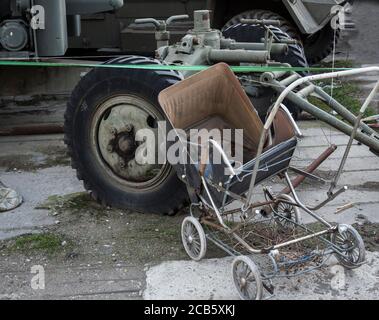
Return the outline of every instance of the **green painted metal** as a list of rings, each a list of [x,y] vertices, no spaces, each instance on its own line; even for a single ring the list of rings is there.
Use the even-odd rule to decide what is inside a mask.
[[[143,65],[121,64],[100,64],[92,63],[70,62],[52,62],[28,61],[0,60],[0,66],[29,67],[54,67],[59,68],[63,67],[78,68],[118,68],[129,69],[152,70],[164,70],[187,71],[201,71],[209,68],[211,66],[203,65],[193,65],[189,66],[179,65]],[[297,72],[321,72],[352,70],[352,68],[327,68],[311,67],[307,68],[299,67],[264,66],[231,66],[231,68],[234,72],[239,73],[263,72],[276,71],[280,72],[283,71],[288,72],[292,71]]]

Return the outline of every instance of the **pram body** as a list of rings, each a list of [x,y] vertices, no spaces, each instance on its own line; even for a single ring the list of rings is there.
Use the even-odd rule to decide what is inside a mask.
[[[267,122],[263,124],[235,75],[226,64],[220,63],[165,90],[159,95],[159,100],[172,129],[186,132],[177,136],[185,154],[183,163],[173,164],[180,178],[186,183],[191,201],[191,216],[184,219],[182,227],[182,237],[184,246],[191,259],[198,260],[204,257],[206,249],[206,241],[210,240],[230,254],[236,256],[232,266],[234,282],[241,299],[259,299],[263,297],[263,287],[272,295],[273,291],[271,279],[281,274],[294,275],[312,270],[323,265],[332,254],[336,254],[339,261],[347,267],[352,268],[360,266],[365,260],[364,245],[361,236],[349,225],[332,225],[313,212],[299,200],[287,173],[301,133],[285,106],[273,110],[268,114]],[[274,195],[269,188],[263,187],[266,201],[254,201],[254,189],[274,176],[278,176],[287,181],[293,197],[285,195]],[[323,229],[317,232],[300,223],[300,208],[323,225]],[[191,133],[192,129],[219,132],[222,143],[210,135],[205,139],[192,140]],[[234,147],[239,146],[244,151],[240,161],[236,161],[231,154],[225,151],[225,142]],[[266,255],[268,262],[258,263],[250,258],[252,254]],[[195,157],[190,153],[188,146],[192,143],[199,147]],[[224,129],[232,130],[232,134],[225,139]],[[237,208],[231,209],[230,204],[238,202]],[[215,164],[214,159],[222,160]]]

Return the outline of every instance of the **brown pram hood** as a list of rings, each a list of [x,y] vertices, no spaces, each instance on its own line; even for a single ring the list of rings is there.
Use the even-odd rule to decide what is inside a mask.
[[[200,129],[242,129],[244,134],[244,147],[249,150],[249,153],[255,153],[258,145],[260,136],[262,132],[263,125],[256,111],[235,75],[226,63],[219,63],[176,84],[162,91],[159,96],[159,102],[167,118],[170,122],[173,128],[187,130],[195,128]]]

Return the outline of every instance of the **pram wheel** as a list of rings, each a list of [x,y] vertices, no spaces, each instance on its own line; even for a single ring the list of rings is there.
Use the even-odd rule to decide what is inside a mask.
[[[181,233],[183,245],[187,254],[188,254],[190,258],[196,261],[200,261],[204,257],[206,253],[206,237],[203,228],[198,220],[193,217],[186,217],[182,224]]]
[[[282,194],[277,197],[278,203],[272,208],[274,213],[275,221],[282,227],[286,229],[294,228],[294,223],[300,223],[301,218],[300,216],[300,212],[299,208],[291,204],[285,203],[288,202],[295,203],[294,199],[288,195]],[[279,201],[281,200],[286,201],[286,202]]]
[[[356,229],[349,225],[341,224],[336,231],[331,235],[331,239],[332,243],[338,247],[338,249],[342,253],[336,252],[335,254],[340,264],[349,269],[354,269],[359,267],[365,260],[365,254],[366,252],[363,240],[362,238]]]
[[[263,292],[263,284],[259,270],[256,264],[249,257],[245,256],[239,256],[234,259],[232,266],[232,274],[235,285],[241,299],[246,300],[261,300]]]

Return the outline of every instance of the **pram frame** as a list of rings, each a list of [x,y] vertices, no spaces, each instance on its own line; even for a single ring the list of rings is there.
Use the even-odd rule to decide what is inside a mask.
[[[262,250],[256,250],[252,248],[241,239],[237,239],[252,253],[263,253],[278,249],[307,239],[324,235],[328,233],[336,232],[337,226],[332,225],[312,211],[323,207],[339,195],[348,189],[344,186],[334,194],[333,191],[337,184],[346,163],[346,161],[351,150],[352,144],[357,135],[358,130],[362,127],[362,129],[371,134],[370,138],[374,139],[377,135],[372,129],[361,123],[361,121],[368,107],[374,98],[376,93],[379,92],[379,80],[363,104],[358,115],[355,119],[354,126],[351,132],[350,138],[337,172],[331,183],[327,199],[317,206],[311,207],[306,205],[301,202],[291,181],[287,172],[284,173],[286,182],[294,198],[294,202],[289,204],[299,207],[315,219],[324,225],[328,229],[294,240],[279,244],[271,248],[267,248]],[[279,109],[285,110],[290,119],[297,137],[302,139],[303,135],[288,110],[282,103],[290,93],[295,89],[305,83],[309,85],[310,81],[338,78],[345,77],[357,74],[379,71],[379,67],[369,67],[339,72],[335,72],[305,77],[297,80],[291,84],[281,93],[270,112],[264,125],[262,133],[259,142],[255,165],[252,173],[252,177],[247,195],[241,209],[245,212],[253,207],[252,197],[259,168],[260,160],[268,133]],[[230,231],[230,228],[224,224],[220,210],[212,203],[211,205],[220,223],[226,230]],[[244,200],[244,198],[231,193],[225,188],[218,186],[219,191],[234,198],[239,201]],[[208,188],[206,179],[202,176],[202,182],[210,200],[212,198]],[[232,168],[231,163],[229,162],[225,153],[223,153],[223,158],[227,163],[228,167]],[[212,141],[219,151],[223,152],[222,148],[214,141]],[[237,174],[233,173],[230,178]],[[339,248],[334,248],[337,252]],[[206,200],[202,199],[203,203]],[[333,246],[331,242],[327,241]]]

